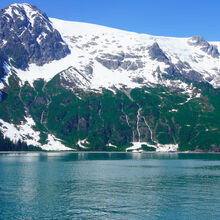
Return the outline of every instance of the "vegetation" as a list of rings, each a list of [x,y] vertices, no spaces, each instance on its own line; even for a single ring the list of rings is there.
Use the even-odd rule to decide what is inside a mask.
[[[143,144],[142,147],[143,150],[146,151],[150,151],[148,152],[155,151],[157,150],[153,147],[149,147],[149,146]]]
[[[131,90],[116,91],[116,94],[108,90],[103,90],[103,93],[87,92],[75,88],[73,92],[62,87],[59,74],[46,84],[43,80],[35,81],[33,88],[27,83],[20,88],[17,77],[13,74],[9,79],[9,86],[4,89],[6,99],[0,103],[0,118],[9,123],[18,124],[25,120],[25,116],[29,113],[36,123],[35,129],[41,132],[40,136],[42,145],[46,143],[48,132],[61,139],[66,146],[76,148],[78,140],[87,140],[86,146],[88,150],[124,151],[126,147],[131,146],[131,141],[139,141],[137,129],[137,120],[140,134],[140,141],[152,144],[158,142],[161,144],[178,144],[180,151],[190,150],[215,151],[220,151],[220,91],[204,83],[197,84],[193,98],[189,99],[189,95],[185,94],[180,90],[173,90],[159,86],[154,88],[138,88]],[[143,146],[143,150],[155,150],[150,147]],[[201,97],[195,96],[201,89]],[[138,120],[138,110],[140,114]],[[21,143],[18,144],[22,148]]]
[[[4,138],[2,134],[0,134],[0,151],[42,151],[42,149],[38,147],[33,146],[29,146],[25,143],[19,140],[19,141],[15,143],[13,142],[8,138]]]

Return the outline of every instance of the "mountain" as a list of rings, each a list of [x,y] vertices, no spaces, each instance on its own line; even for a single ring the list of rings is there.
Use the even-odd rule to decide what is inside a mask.
[[[36,7],[26,4],[14,4],[0,11],[0,39],[1,50],[9,59],[8,61],[15,67],[25,70],[30,63],[34,63],[38,65],[43,65],[49,62],[54,60],[58,60],[66,56],[70,52],[68,46],[64,42],[61,36],[58,31],[54,29],[48,17],[38,9]]]
[[[89,150],[134,151],[138,150],[155,151],[219,151],[220,147],[220,92],[220,42],[207,42],[202,36],[196,36],[189,38],[178,38],[154,36],[129,32],[92,24],[66,21],[50,18],[37,8],[28,4],[13,4],[0,11],[0,102],[0,129],[3,138],[0,138],[0,150],[1,148],[1,139],[8,138],[15,144],[22,142],[29,146],[40,147],[46,150]]]

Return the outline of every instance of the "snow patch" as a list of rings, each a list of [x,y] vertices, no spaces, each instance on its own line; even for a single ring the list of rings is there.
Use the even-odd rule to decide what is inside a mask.
[[[156,152],[177,152],[178,150],[178,144],[164,144],[166,145],[159,144],[156,149]]]
[[[8,7],[5,11],[10,17],[13,17],[12,11],[12,7]]]
[[[0,120],[0,125],[1,123],[0,129],[4,136],[5,137],[9,138],[11,140],[15,143],[19,141],[20,140],[26,142],[28,145],[39,146],[38,140],[39,141],[40,139],[39,134],[40,136],[40,132],[34,130],[33,127],[35,124],[35,123],[32,118],[28,117],[25,118],[26,121],[24,123],[23,121],[21,125],[14,125],[6,122],[1,119]]]
[[[49,134],[48,136],[48,140],[47,138],[48,143],[42,146],[40,146],[43,150],[52,151],[69,151],[74,149],[70,148],[69,148],[62,144],[60,139],[57,138],[53,135]]]
[[[84,145],[88,144],[90,143],[86,140],[88,139],[82,139],[84,140],[79,140],[77,143],[77,145],[81,148],[86,149],[89,148]]]
[[[21,7],[23,7],[29,20],[29,23],[30,21],[32,27],[34,26],[35,18],[35,17],[40,16],[39,12],[32,9],[30,5],[28,4],[21,4]]]
[[[156,152],[177,152],[178,150],[178,144],[161,144],[157,143],[157,145],[152,145],[146,142],[132,142],[133,146],[126,148],[126,151],[130,151],[135,152],[133,151],[138,152],[136,151],[140,152],[140,150],[142,147],[142,145],[146,145],[150,147],[152,147],[156,149]]]
[[[107,144],[108,147],[112,147],[117,148],[117,146],[110,143]]]
[[[38,36],[36,40],[38,43],[39,44],[40,44],[42,40],[46,38],[47,34],[44,32],[42,33]]]
[[[7,82],[5,83],[8,84],[9,84],[8,81],[9,76],[11,75],[10,66],[6,63],[4,63],[3,66],[3,68],[6,74],[6,76],[4,76],[3,81]],[[5,88],[4,87],[4,84],[2,83],[0,83],[1,89]]]
[[[2,47],[8,42],[5,40],[3,40],[1,46]]]
[[[62,144],[61,141],[54,136],[50,134],[48,136],[48,140],[47,138],[48,143],[42,146],[39,142],[40,140],[40,132],[34,130],[33,127],[35,124],[34,120],[30,117],[25,117],[26,121],[21,123],[21,125],[14,125],[6,122],[1,119],[0,120],[0,130],[3,134],[3,136],[8,138],[15,143],[19,141],[20,140],[26,143],[28,144],[26,145],[31,145],[42,148],[42,149],[50,151],[52,150],[56,151],[60,151],[73,150],[73,149],[67,147]]]
[[[142,147],[142,145],[146,145],[149,146],[149,143],[145,142],[132,142],[133,146],[126,148],[127,153],[128,151],[137,152],[137,151],[140,152],[140,150]],[[156,148],[156,146],[152,145],[150,146]]]
[[[0,84],[0,90],[4,89],[4,85],[1,81]]]
[[[170,112],[178,112],[178,109],[172,109],[170,110],[168,111]]]

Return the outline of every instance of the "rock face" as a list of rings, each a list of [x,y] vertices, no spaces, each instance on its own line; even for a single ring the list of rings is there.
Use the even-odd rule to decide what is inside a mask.
[[[151,59],[156,60],[160,62],[168,63],[169,61],[169,60],[162,50],[161,49],[158,44],[159,43],[155,43],[150,47],[149,48],[149,54],[151,58]]]
[[[3,54],[2,54],[0,50],[0,82],[1,80],[5,75],[5,72],[3,67],[5,59],[4,58]]]
[[[8,57],[10,62],[14,67],[22,69],[26,69],[30,63],[34,63],[40,66],[44,64],[54,60],[58,60],[66,56],[70,51],[68,47],[64,42],[61,36],[58,31],[53,28],[46,14],[42,12],[37,8],[28,4],[13,4],[4,9],[0,11],[0,48],[3,54]]]
[[[96,57],[96,61],[97,61],[102,64],[102,65],[108,69],[113,70],[120,68],[124,70],[127,70],[134,71],[138,69],[143,67],[143,63],[139,60],[137,59],[140,57],[136,56],[131,56],[133,55],[129,54],[120,53],[116,55],[108,54],[103,54],[99,57]],[[128,58],[131,60],[126,60]]]
[[[212,45],[205,40],[202,36],[194,36],[188,40],[188,44],[194,46],[200,46],[202,51],[206,52],[207,54],[212,56],[214,58],[219,58],[220,53],[219,52],[216,46]]]

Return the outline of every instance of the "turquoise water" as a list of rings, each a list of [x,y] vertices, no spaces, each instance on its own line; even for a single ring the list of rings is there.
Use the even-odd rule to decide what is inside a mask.
[[[125,154],[115,153],[110,154],[106,153],[31,153],[27,154],[0,154],[0,219],[97,219],[220,219],[220,154],[151,154],[129,153]]]

